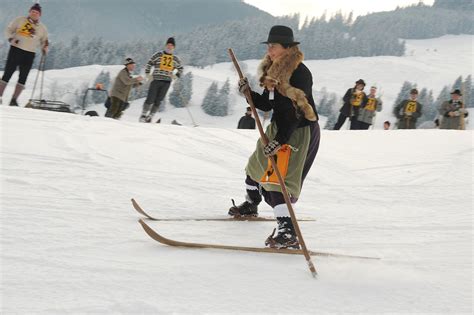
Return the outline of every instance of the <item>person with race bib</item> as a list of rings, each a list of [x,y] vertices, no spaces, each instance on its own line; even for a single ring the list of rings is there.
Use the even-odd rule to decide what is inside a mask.
[[[24,89],[27,78],[33,64],[37,48],[41,48],[42,54],[46,55],[49,47],[48,36],[48,31],[44,24],[39,21],[42,13],[42,7],[37,3],[30,8],[28,16],[22,16],[15,19],[8,25],[5,31],[5,36],[10,44],[10,48],[2,79],[0,81],[0,104],[2,104],[2,98],[5,89],[14,72],[19,68],[19,77],[12,97],[10,102],[10,106],[18,106],[18,98]]]
[[[140,122],[151,122],[167,92],[173,79],[173,78],[182,76],[183,71],[183,67],[179,57],[173,54],[176,46],[175,38],[171,37],[167,39],[165,50],[157,52],[151,57],[146,66],[145,70],[145,74],[147,81],[151,81],[149,88],[147,97],[143,105],[142,113],[139,119]],[[155,69],[151,75],[152,66]]]
[[[358,116],[357,121],[357,129],[362,130],[367,130],[372,125],[377,112],[380,112],[382,109],[382,102],[380,98],[376,96],[377,88],[376,86],[372,86],[370,89],[369,95],[367,96],[367,100],[365,104],[361,106]]]
[[[363,90],[366,84],[365,84],[364,80],[360,79],[355,82],[355,86],[347,90],[343,98],[343,106],[341,107],[339,116],[337,121],[334,127],[334,130],[338,130],[342,127],[345,122],[348,117],[351,121],[350,128],[352,130],[358,129],[358,120],[357,120],[360,107],[365,105],[367,101],[367,97]]]
[[[416,123],[418,118],[421,117],[423,105],[417,101],[418,94],[418,90],[415,88],[410,90],[410,98],[401,102],[401,103],[394,107],[394,112],[393,110],[394,115],[398,118],[397,127],[399,129],[416,129]]]

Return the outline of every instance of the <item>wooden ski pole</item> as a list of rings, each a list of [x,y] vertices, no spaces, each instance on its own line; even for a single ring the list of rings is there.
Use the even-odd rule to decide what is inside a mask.
[[[283,179],[273,156],[270,156],[269,159],[277,177],[280,185],[285,202],[288,208],[293,225],[299,241],[301,245],[303,253],[313,277],[317,277],[317,272],[311,258],[306,246],[293,209],[285,183]],[[262,143],[266,145],[270,142],[264,131],[254,104],[251,95],[249,87],[244,93],[247,100],[251,108],[253,114],[255,118],[256,122],[260,135]],[[231,59],[239,75],[240,79],[244,78],[244,77],[238,62],[232,49],[230,47],[228,50]]]

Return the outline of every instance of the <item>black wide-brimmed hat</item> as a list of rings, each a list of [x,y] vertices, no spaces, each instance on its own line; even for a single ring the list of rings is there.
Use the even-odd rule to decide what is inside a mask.
[[[135,64],[135,61],[131,58],[129,57],[125,59],[124,64],[126,66],[130,64]]]
[[[292,45],[291,46],[299,44],[301,42],[298,42],[294,41],[294,37],[292,29],[286,26],[280,25],[276,25],[271,28],[271,29],[269,33],[267,41],[261,43],[263,44],[276,43],[288,45]]]
[[[449,94],[456,94],[460,96],[462,96],[462,94],[460,90],[461,89],[455,89],[454,91]]]
[[[360,79],[355,82],[356,85],[361,84],[365,86],[366,84],[364,80],[362,79]]]

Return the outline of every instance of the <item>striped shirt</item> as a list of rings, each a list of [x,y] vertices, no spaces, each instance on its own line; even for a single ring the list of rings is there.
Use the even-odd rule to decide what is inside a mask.
[[[175,55],[166,53],[165,51],[159,51],[152,56],[148,62],[145,69],[145,73],[146,75],[150,74],[152,66],[154,70],[152,74],[154,80],[168,81],[172,81],[173,74],[173,70],[176,69],[179,71],[175,75],[179,77],[183,74],[183,67],[179,58]]]

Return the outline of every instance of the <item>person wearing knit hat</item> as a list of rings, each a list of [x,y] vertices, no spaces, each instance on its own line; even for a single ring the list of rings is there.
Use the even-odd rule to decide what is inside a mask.
[[[169,37],[166,42],[165,49],[157,52],[150,58],[145,68],[145,74],[147,81],[151,81],[149,88],[147,97],[144,103],[141,115],[139,119],[140,122],[151,122],[158,109],[168,90],[173,79],[182,75],[183,71],[183,67],[180,58],[174,54],[176,43],[174,37]],[[151,73],[152,67],[155,70]]]
[[[166,43],[167,45],[169,44],[171,44],[175,47],[172,48],[174,48],[176,47],[176,43],[174,37],[170,37],[170,39],[169,37]]]
[[[417,101],[418,95],[418,89],[414,88],[410,90],[410,94],[409,99],[401,101],[401,103],[394,107],[393,114],[398,118],[397,127],[399,129],[416,129],[417,119],[422,116],[422,111],[423,105]]]
[[[44,24],[39,21],[42,14],[42,7],[37,3],[30,8],[28,16],[22,16],[15,19],[7,26],[5,33],[10,46],[4,73],[0,82],[0,104],[2,104],[3,94],[8,83],[16,69],[19,68],[19,78],[9,105],[13,106],[18,106],[18,98],[24,88],[29,73],[34,61],[36,51],[39,47],[43,54],[47,54],[49,46],[47,29]]]
[[[355,86],[347,90],[343,98],[343,106],[341,107],[339,116],[337,121],[333,129],[338,130],[342,127],[345,122],[348,117],[351,121],[350,128],[352,130],[359,129],[358,119],[359,109],[365,105],[368,99],[364,91],[365,85],[365,80],[360,79],[355,82]]]

